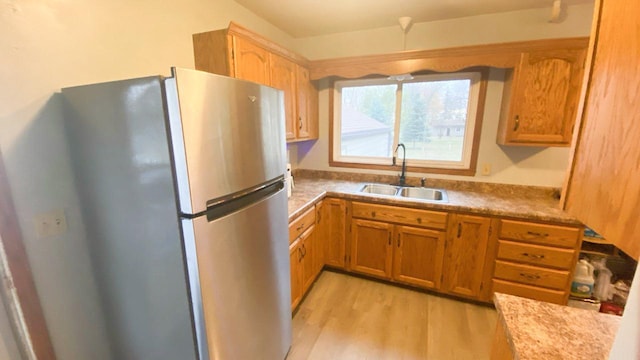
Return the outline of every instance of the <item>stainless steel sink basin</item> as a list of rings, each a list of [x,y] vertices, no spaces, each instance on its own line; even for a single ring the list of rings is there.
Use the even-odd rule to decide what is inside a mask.
[[[398,191],[398,187],[392,185],[378,184],[365,184],[359,191],[372,194],[383,195],[387,195],[391,196],[396,195]]]
[[[360,192],[378,195],[395,196],[406,198],[437,202],[448,202],[448,198],[445,190],[428,188],[406,187],[382,184],[364,184],[359,191]]]
[[[448,200],[445,190],[434,189],[428,188],[416,188],[404,187],[399,191],[398,195],[403,197],[420,199],[425,200],[438,201],[447,202]]]

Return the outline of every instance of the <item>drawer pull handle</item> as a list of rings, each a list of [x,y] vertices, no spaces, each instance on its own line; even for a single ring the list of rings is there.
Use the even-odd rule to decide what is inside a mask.
[[[306,249],[306,248],[305,244],[302,244],[302,252],[303,250],[302,256],[305,257],[307,252]]]
[[[298,261],[300,262],[302,259],[304,255],[303,256],[301,247],[298,247]]]
[[[515,121],[513,131],[517,131],[519,129],[520,123],[519,115],[516,115],[515,117]]]
[[[545,255],[541,254],[536,254],[522,253],[522,255],[530,258],[534,260],[540,260],[545,258]]]
[[[417,218],[417,221],[420,225],[422,223],[422,219],[421,218]]]
[[[399,249],[400,247],[400,234],[398,234],[397,237],[397,245]]]
[[[523,273],[520,273],[519,275],[524,278],[531,281],[539,280],[541,276],[537,275]]]
[[[461,237],[462,227],[461,223],[458,223],[457,236],[457,238],[460,238]]]
[[[371,214],[372,217],[375,217],[376,216],[376,212],[374,211],[372,211]]]
[[[304,223],[301,223],[296,229],[296,231],[299,231],[304,228]]]
[[[548,237],[549,235],[548,233],[544,233],[529,231],[527,231],[527,234],[534,236],[541,237]]]

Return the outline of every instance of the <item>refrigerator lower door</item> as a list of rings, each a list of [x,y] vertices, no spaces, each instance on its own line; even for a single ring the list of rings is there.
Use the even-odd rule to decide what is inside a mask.
[[[284,188],[271,195],[234,212],[211,221],[205,216],[182,220],[186,241],[192,241],[195,246],[195,254],[187,254],[190,264],[197,263],[200,288],[201,304],[197,304],[198,299],[193,299],[197,326],[206,327],[197,331],[200,335],[206,333],[209,359],[284,359],[291,344],[290,286],[287,219],[287,197]],[[192,291],[192,296],[197,295],[198,291]]]

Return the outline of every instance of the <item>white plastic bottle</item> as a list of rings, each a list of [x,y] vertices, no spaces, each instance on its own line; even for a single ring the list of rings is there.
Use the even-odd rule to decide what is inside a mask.
[[[575,297],[586,298],[592,297],[593,289],[595,280],[593,274],[594,268],[587,260],[582,259],[577,263],[573,280],[571,287],[571,295]]]

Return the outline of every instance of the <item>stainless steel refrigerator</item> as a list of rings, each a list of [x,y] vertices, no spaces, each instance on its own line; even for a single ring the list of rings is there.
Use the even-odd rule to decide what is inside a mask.
[[[291,342],[290,286],[287,217],[287,198],[284,182],[286,167],[283,93],[278,90],[244,81],[192,70],[173,69],[170,77],[155,76],[62,89],[65,106],[65,123],[91,259],[112,355],[116,359],[285,359]]]

